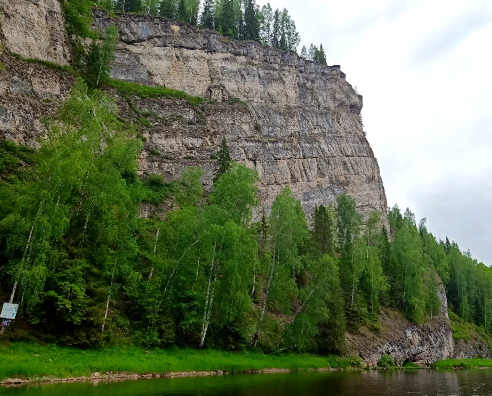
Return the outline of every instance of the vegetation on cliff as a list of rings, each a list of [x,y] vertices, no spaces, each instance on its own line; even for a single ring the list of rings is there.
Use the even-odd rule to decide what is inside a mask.
[[[97,7],[111,12],[136,13],[166,17],[189,23],[196,27],[216,30],[225,36],[240,40],[248,40],[255,41],[263,45],[284,50],[289,50],[297,52],[298,47],[301,40],[294,21],[286,8],[273,10],[269,3],[260,8],[254,0],[204,0],[203,5],[200,5],[200,0],[67,0],[64,4],[65,12],[69,26],[68,30],[70,35],[75,34],[84,38],[96,38],[96,33],[90,30],[90,25],[92,20],[91,7]],[[326,65],[326,56],[321,44],[319,48],[312,43],[308,51],[304,46],[301,53],[301,57]]]
[[[380,304],[397,307],[418,323],[440,312],[436,272],[445,282],[451,296],[459,284],[458,304],[451,298],[452,307],[468,315],[468,320],[491,329],[484,320],[491,317],[485,309],[492,282],[483,282],[489,269],[475,264],[454,245],[437,241],[426,229],[424,220],[417,226],[413,215],[408,209],[403,216],[396,205],[389,213],[391,242],[378,212],[371,213],[364,227],[351,196],[339,195],[336,207],[317,206],[311,231],[299,203],[287,187],[276,197],[270,216],[264,215],[259,223],[250,223],[256,202],[256,172],[231,161],[226,141],[222,142],[213,192],[203,200],[200,168],[188,168],[176,182],[166,183],[158,174],[143,180],[136,176],[136,160],[141,147],[133,129],[118,121],[116,103],[96,89],[90,93],[80,80],[56,116],[48,120],[49,132],[38,153],[7,142],[2,143],[2,180],[0,184],[0,265],[2,298],[21,304],[18,319],[5,334],[6,339],[37,337],[45,341],[81,346],[117,345],[213,347],[232,350],[254,348],[267,352],[286,351],[329,353],[343,353],[345,327],[355,328],[362,323],[377,323]],[[159,204],[165,200],[169,208],[164,219],[139,217],[139,206],[144,202]]]

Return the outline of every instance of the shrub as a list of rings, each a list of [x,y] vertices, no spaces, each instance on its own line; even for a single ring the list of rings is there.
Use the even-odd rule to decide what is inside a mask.
[[[395,367],[395,364],[389,354],[383,354],[379,362],[378,361],[378,366],[381,367],[386,368],[390,368]]]

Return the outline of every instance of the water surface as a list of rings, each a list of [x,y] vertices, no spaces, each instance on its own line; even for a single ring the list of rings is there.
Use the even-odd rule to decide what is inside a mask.
[[[492,395],[492,369],[490,370],[431,370],[397,371],[318,372],[306,372],[275,374],[249,374],[228,375],[221,377],[206,377],[140,380],[108,383],[100,382],[96,384],[86,383],[70,383],[11,388],[0,388],[0,394],[22,396],[114,396],[118,395],[127,396],[187,395],[206,396],[218,395],[249,396],[340,395],[354,396],[367,395]]]

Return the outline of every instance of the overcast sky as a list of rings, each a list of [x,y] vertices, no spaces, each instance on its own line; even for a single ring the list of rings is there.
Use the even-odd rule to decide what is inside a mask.
[[[272,7],[287,8],[294,19],[305,45],[323,43],[329,64],[340,64],[351,85],[356,85],[364,98],[363,120],[368,137],[379,163],[389,205],[397,203],[403,209],[410,207],[418,219],[428,217],[428,229],[441,240],[447,236],[459,244],[461,250],[471,250],[473,257],[490,266],[492,262],[492,0],[270,0]],[[267,4],[265,0],[258,0],[259,5]]]

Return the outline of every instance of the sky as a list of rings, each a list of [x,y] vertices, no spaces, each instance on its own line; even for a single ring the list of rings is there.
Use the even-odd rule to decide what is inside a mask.
[[[474,258],[492,266],[492,0],[269,0],[273,8],[287,8],[295,21],[302,38],[301,46],[322,43],[326,53],[328,64],[338,64],[347,75],[347,79],[364,97],[363,120],[367,136],[378,160],[389,206],[396,204],[404,211],[407,206],[415,213],[417,220],[426,216],[428,228],[437,238],[455,240],[462,251],[470,250]],[[267,1],[258,0],[258,5],[265,5]]]

